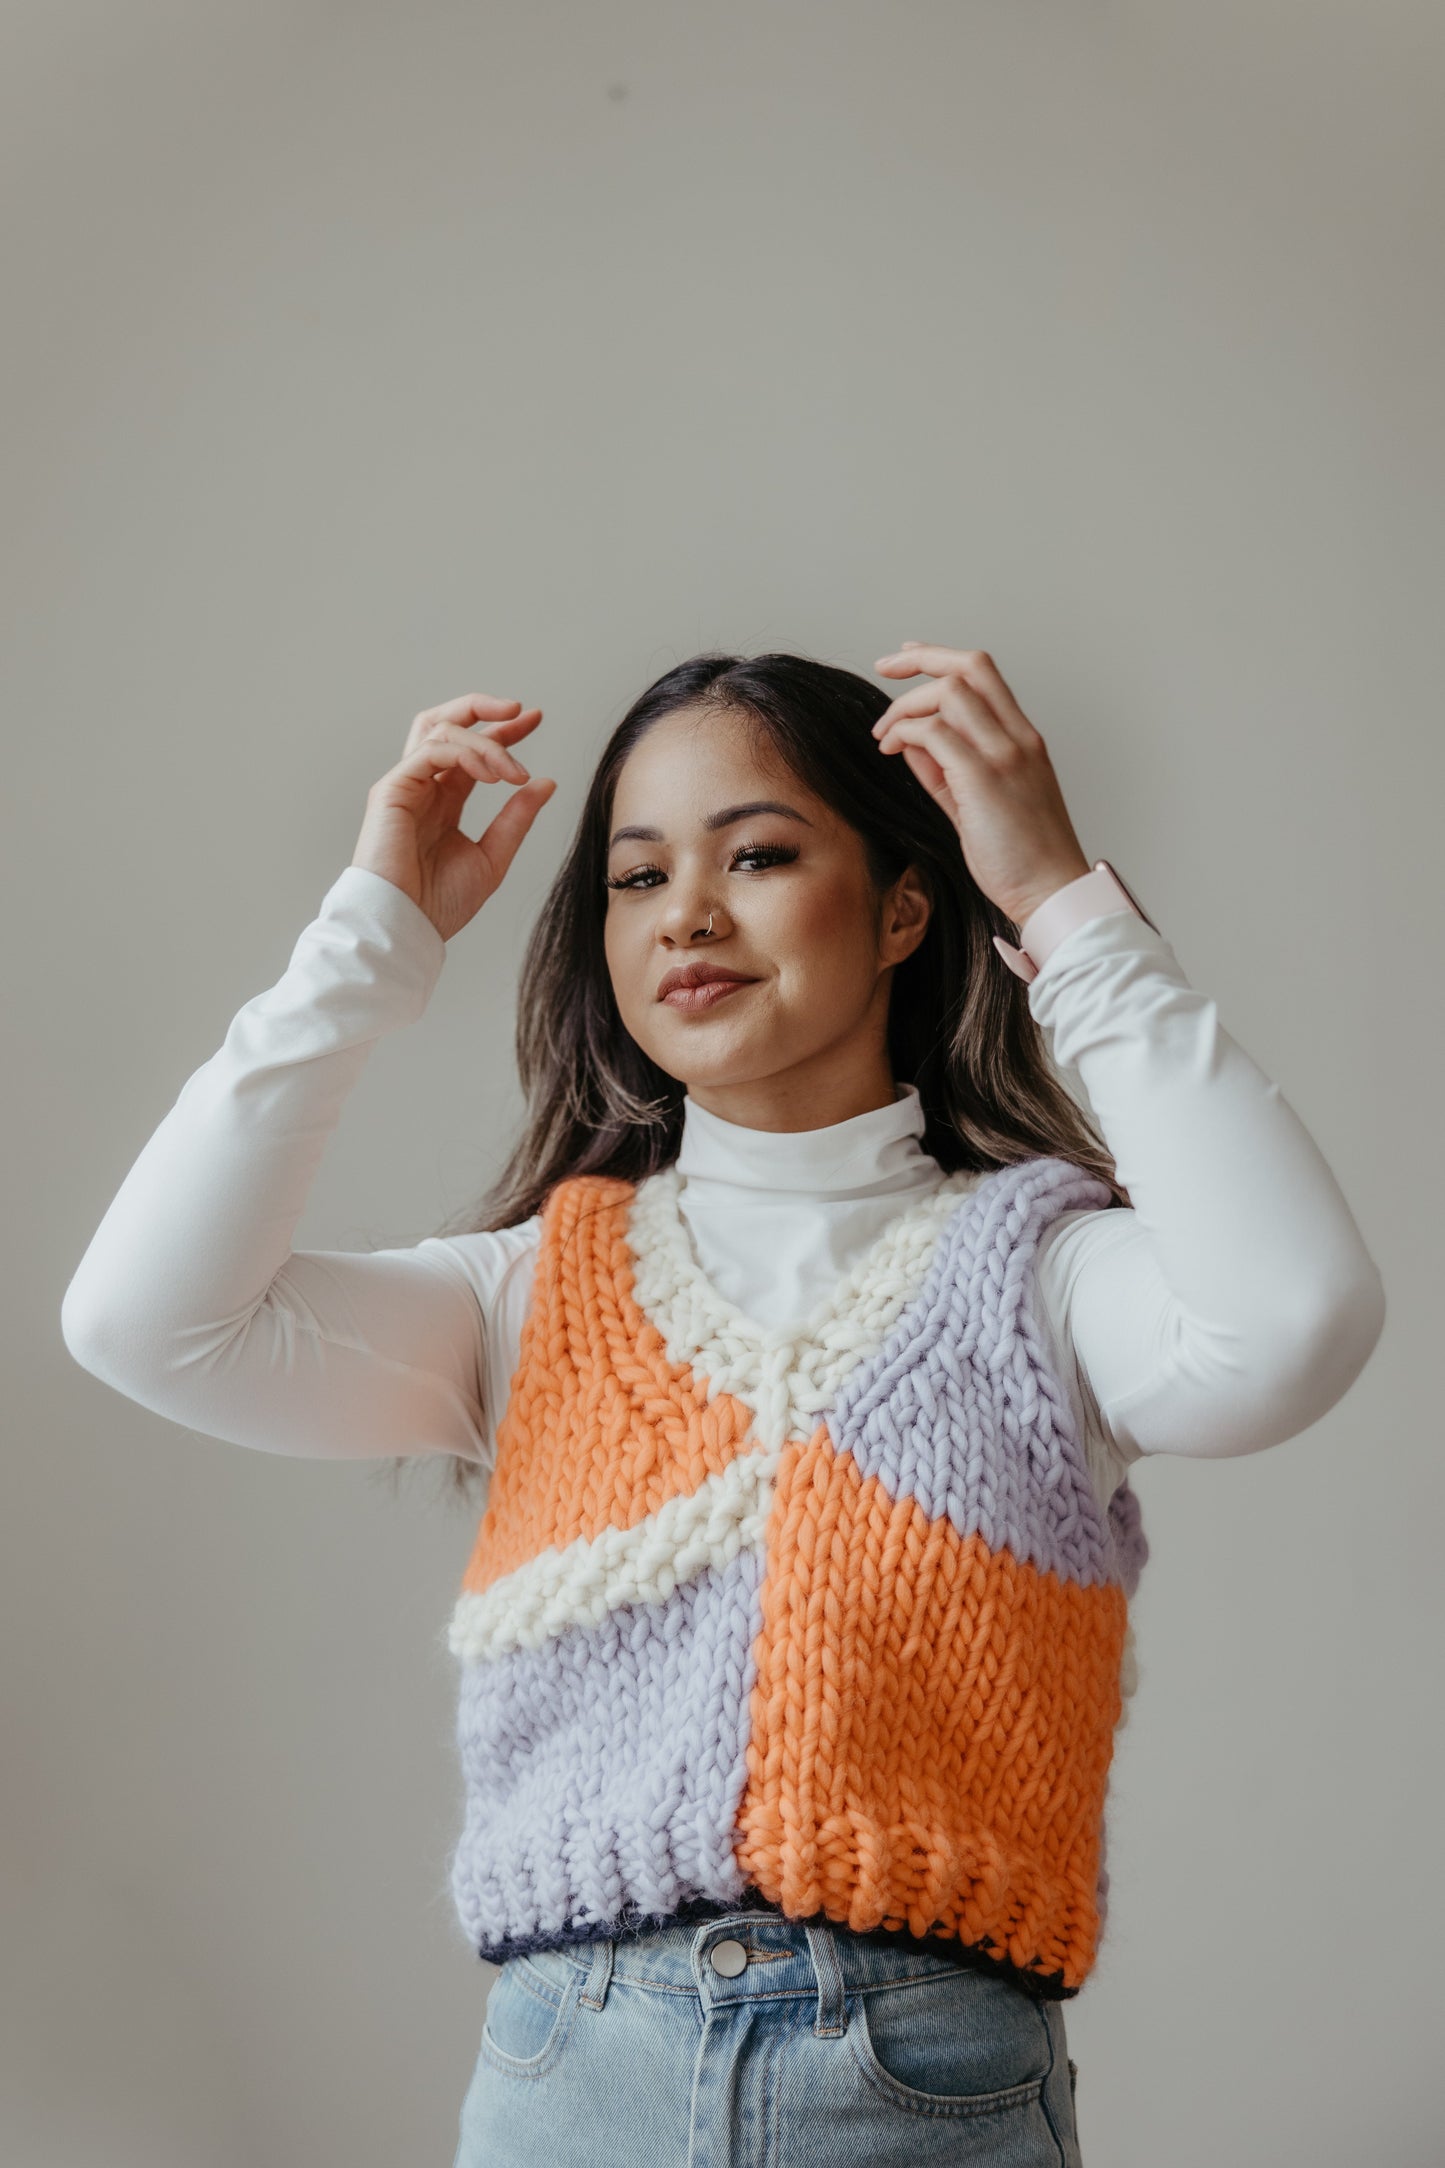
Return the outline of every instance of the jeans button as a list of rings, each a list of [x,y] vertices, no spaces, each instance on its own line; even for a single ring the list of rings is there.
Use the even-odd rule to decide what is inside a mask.
[[[715,1971],[727,1977],[734,1977],[744,1970],[748,1961],[748,1955],[743,1943],[734,1939],[726,1938],[713,1945],[710,1951],[710,1961]]]

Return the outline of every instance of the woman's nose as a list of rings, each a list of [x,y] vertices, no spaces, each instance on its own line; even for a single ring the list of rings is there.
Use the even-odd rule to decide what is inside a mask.
[[[711,921],[715,935],[720,926],[721,912],[716,902],[708,900],[701,886],[684,889],[674,885],[663,914],[662,930],[666,937],[678,942],[689,942],[705,931]]]

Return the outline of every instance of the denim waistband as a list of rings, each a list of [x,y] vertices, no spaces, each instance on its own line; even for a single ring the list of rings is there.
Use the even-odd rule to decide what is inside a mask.
[[[876,1948],[886,1962],[881,1970],[869,1972],[861,1955],[856,1960],[859,1980],[929,1977],[929,1965],[909,1967],[909,1960],[932,1959],[934,1969],[965,1969],[1003,1980],[1037,2002],[1064,2001],[1077,1994],[1078,1987],[1066,1985],[1061,1973],[1045,1974],[1015,1965],[995,1950],[966,1943],[956,1936],[921,1935],[895,1928],[856,1930],[832,1921],[821,1911],[800,1918],[785,1914],[750,1886],[733,1906],[712,1898],[690,1900],[678,1906],[670,1917],[630,1921],[607,1934],[619,1953],[672,1940],[690,1948],[698,1926],[712,1926],[720,1919],[775,1927],[801,1934],[808,1923],[828,1928],[842,1948],[860,1951]],[[529,1938],[511,1946],[483,1946],[478,1954],[498,1966],[513,1954],[535,1956],[543,1949],[589,1951],[601,1936],[574,1928],[543,1943]],[[566,1972],[553,1975],[566,1981]]]
[[[704,1920],[662,1927],[639,1936],[605,1937],[527,1953],[527,1961],[560,1986],[581,1976],[580,2001],[591,2008],[603,2008],[612,1980],[661,1993],[697,1994],[707,2007],[759,1999],[812,1997],[817,2002],[815,2029],[822,2034],[844,2031],[844,1993],[882,1984],[947,1975],[960,1969],[947,1958],[895,1944],[889,1946],[817,1919],[795,1920],[743,1909]],[[1002,1991],[1024,1992],[999,1975]]]

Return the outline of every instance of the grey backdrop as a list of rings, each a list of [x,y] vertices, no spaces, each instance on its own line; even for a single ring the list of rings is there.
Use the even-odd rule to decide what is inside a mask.
[[[26,2168],[381,2168],[450,2160],[489,1977],[452,1921],[444,1874],[459,1810],[444,1629],[473,1530],[420,1479],[244,1452],[149,1416],[80,1371],[60,1340],[62,1290],[130,1161],[242,1002],[271,983],[353,845],[366,795],[418,707],[475,688],[545,705],[528,763],[561,779],[504,891],[454,944],[428,1017],[374,1052],[296,1238],[305,1247],[412,1241],[487,1183],[517,1110],[509,1041],[518,954],[605,729],[650,676],[701,645],[796,648],[860,669],[905,636],[988,647],[1050,743],[1085,850],[1116,859],[1234,1032],[1304,1115],[1385,1272],[1390,1317],[1365,1375],[1325,1422],[1255,1459],[1145,1462],[1136,1474],[1154,1551],[1136,1607],[1142,1681],[1111,1787],[1112,1918],[1097,1971],[1067,2012],[1090,2168],[1439,2161],[1441,1896],[1439,1297],[1439,684],[1442,16],[1423,0],[826,4],[66,5],[9,9],[3,96],[8,1000],[7,1433],[0,1595],[4,1761],[0,2154]]]

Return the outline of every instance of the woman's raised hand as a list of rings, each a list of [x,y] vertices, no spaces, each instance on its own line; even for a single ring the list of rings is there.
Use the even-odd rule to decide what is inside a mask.
[[[981,891],[1017,926],[1053,891],[1091,870],[1069,816],[1043,737],[1024,714],[989,654],[909,641],[876,663],[879,674],[898,678],[933,673],[928,683],[899,694],[873,727],[881,752],[901,752],[915,776],[946,812],[959,833],[966,864]]]
[[[535,816],[557,785],[552,778],[534,778],[508,748],[535,728],[543,710],[487,695],[466,695],[419,713],[411,722],[402,759],[368,790],[366,813],[351,863],[381,875],[413,898],[447,939],[465,925],[498,887]],[[475,842],[461,832],[459,816],[477,781],[518,785]]]

